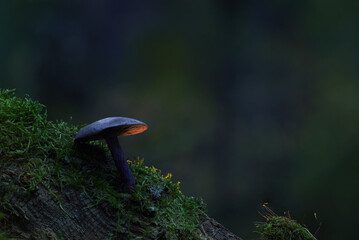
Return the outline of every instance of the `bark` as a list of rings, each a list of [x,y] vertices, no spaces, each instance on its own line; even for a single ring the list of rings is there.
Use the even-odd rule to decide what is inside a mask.
[[[40,185],[31,193],[25,192],[15,192],[5,199],[1,199],[1,211],[5,212],[7,216],[2,221],[0,225],[0,230],[10,234],[11,237],[17,239],[37,239],[41,240],[70,239],[87,239],[91,240],[118,239],[134,239],[137,237],[145,236],[145,230],[138,223],[138,219],[132,220],[129,228],[117,229],[116,224],[117,219],[116,212],[108,204],[104,203],[91,207],[93,203],[81,190],[68,186],[63,188],[61,192],[57,192],[56,195],[61,197],[54,197],[44,186]],[[208,217],[198,229],[206,239],[228,239],[239,240],[241,239],[230,232],[215,220]],[[0,195],[5,196],[7,183],[13,181],[17,178],[21,186],[21,179],[16,169],[9,170],[1,173],[2,185]],[[153,233],[152,237],[147,237],[143,239],[165,239],[158,233]],[[49,189],[55,191],[57,189]]]

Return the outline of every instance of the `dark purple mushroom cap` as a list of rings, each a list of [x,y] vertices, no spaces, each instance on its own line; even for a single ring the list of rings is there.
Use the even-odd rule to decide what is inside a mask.
[[[75,137],[75,141],[91,141],[95,140],[106,139],[107,136],[115,134],[118,136],[127,136],[137,134],[147,130],[148,126],[144,123],[138,120],[124,117],[109,117],[94,122],[80,129],[80,130]]]

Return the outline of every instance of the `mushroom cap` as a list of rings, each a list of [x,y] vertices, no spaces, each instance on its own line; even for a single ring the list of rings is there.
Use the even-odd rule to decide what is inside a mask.
[[[130,118],[122,117],[109,117],[94,122],[80,129],[80,130],[75,137],[75,141],[92,141],[94,140],[105,139],[107,136],[115,134],[118,136],[127,136],[137,134],[147,130],[148,126],[144,123],[138,120]]]

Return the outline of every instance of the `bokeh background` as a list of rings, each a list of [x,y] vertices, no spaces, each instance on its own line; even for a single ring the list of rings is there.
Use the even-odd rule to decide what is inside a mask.
[[[322,221],[323,225],[316,235],[318,239],[358,239],[359,156],[359,1],[326,1],[322,0],[292,1],[210,1],[41,1],[5,0],[0,2],[0,88],[17,88],[17,96],[29,95],[47,106],[49,118],[84,124],[109,116],[126,116],[142,120],[151,127],[143,134],[119,139],[129,159],[135,156],[144,157],[147,165],[154,165],[165,173],[170,172],[181,182],[182,191],[188,195],[201,196],[207,202],[209,214],[244,239],[255,239],[253,222],[264,221],[257,212],[264,201],[279,214],[289,210],[292,217],[307,225],[313,233]],[[319,220],[313,218],[315,212]]]

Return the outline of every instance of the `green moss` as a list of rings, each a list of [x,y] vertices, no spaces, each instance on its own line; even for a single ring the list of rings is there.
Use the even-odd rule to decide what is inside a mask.
[[[288,217],[284,216],[278,216],[271,210],[266,206],[263,207],[267,213],[261,215],[266,219],[266,222],[260,223],[256,223],[256,233],[259,234],[259,240],[270,240],[268,239],[275,240],[316,240],[316,238],[310,233],[308,229],[304,227],[291,218],[288,213]]]
[[[117,189],[117,173],[112,164],[106,164],[110,159],[109,152],[104,143],[99,141],[75,146],[73,139],[80,127],[61,121],[52,122],[47,120],[46,110],[44,105],[32,100],[27,96],[20,98],[16,97],[14,90],[0,90],[0,158],[1,168],[13,166],[21,171],[18,181],[22,184],[0,183],[0,196],[2,193],[4,199],[13,192],[24,191],[29,193],[39,185],[45,186],[62,209],[60,193],[66,186],[70,186],[81,189],[83,193],[93,200],[93,205],[86,208],[96,207],[100,203],[107,202],[117,211],[118,219],[118,230],[125,229],[133,222],[146,229],[148,236],[156,233],[157,237],[189,239],[200,238],[196,231],[201,223],[201,219],[205,214],[201,198],[186,197],[180,192],[179,183],[172,183],[170,174],[163,176],[160,170],[145,166],[144,161],[139,159],[129,161],[130,167],[136,180],[136,191],[132,195],[119,193]],[[67,213],[69,217],[73,217],[71,213]]]

